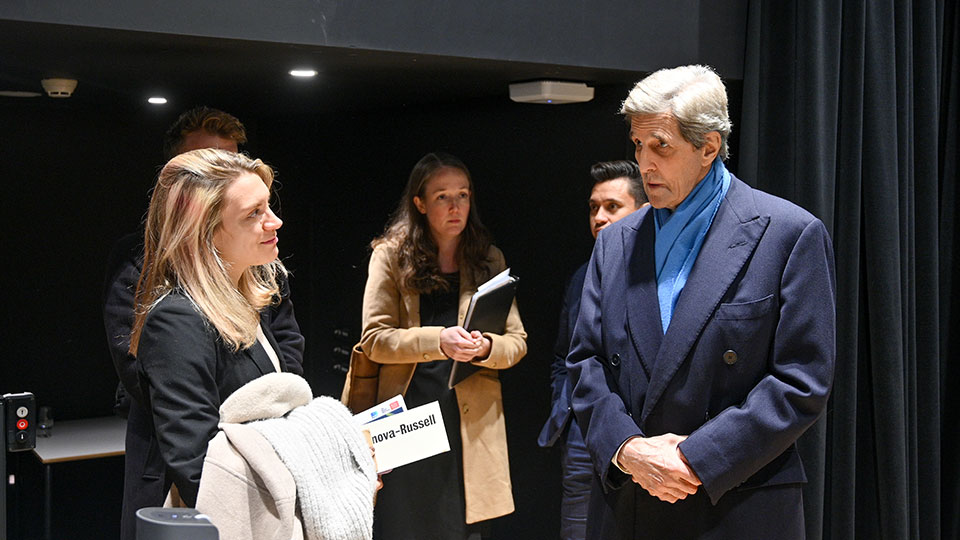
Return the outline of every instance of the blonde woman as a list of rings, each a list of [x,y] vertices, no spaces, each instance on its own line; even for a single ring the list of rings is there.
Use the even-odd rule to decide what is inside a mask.
[[[125,481],[124,520],[132,519],[134,494],[147,490],[153,494],[153,506],[161,506],[172,483],[187,506],[195,505],[207,445],[217,432],[220,403],[239,387],[265,374],[278,371],[302,373],[299,363],[283,356],[268,328],[260,324],[260,310],[278,299],[277,276],[286,272],[278,258],[278,231],[283,223],[268,207],[274,171],[261,161],[223,150],[205,149],[188,152],[172,158],[160,172],[151,200],[145,229],[144,262],[136,293],[136,313],[130,341],[130,353],[137,358],[139,375],[156,434],[147,452],[127,453],[128,470],[143,470],[142,477]]]
[[[506,268],[503,255],[492,243],[478,216],[473,183],[465,165],[452,155],[428,154],[415,165],[397,210],[382,237],[375,239],[363,301],[361,346],[371,360],[381,363],[378,396],[382,400],[402,392],[409,408],[438,400],[452,451],[396,469],[388,475],[378,500],[374,530],[374,538],[479,539],[488,531],[487,520],[513,512],[513,508],[504,418],[498,371],[514,366],[526,353],[526,334],[514,303],[502,335],[467,331],[462,327],[468,303],[477,286]],[[453,361],[471,362],[484,368],[450,390],[446,386]]]

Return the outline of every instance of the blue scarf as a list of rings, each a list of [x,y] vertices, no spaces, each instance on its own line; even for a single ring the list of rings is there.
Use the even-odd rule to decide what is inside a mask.
[[[656,270],[662,329],[665,334],[670,323],[675,306],[701,248],[707,232],[730,185],[731,176],[718,157],[713,163],[710,170],[673,213],[667,209],[654,209],[655,227],[655,248]]]

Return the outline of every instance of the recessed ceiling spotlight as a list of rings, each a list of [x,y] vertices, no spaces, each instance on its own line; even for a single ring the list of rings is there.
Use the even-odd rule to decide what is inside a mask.
[[[152,97],[148,98],[148,103],[156,105],[160,105],[165,104],[167,103],[167,99],[163,97],[157,96]]]
[[[305,78],[309,77],[313,77],[317,75],[317,71],[310,69],[294,69],[289,71],[290,76]]]

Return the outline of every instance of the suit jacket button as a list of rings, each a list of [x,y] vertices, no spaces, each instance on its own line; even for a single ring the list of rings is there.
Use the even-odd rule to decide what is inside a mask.
[[[610,361],[611,365],[615,367],[620,365],[620,356],[618,353],[614,353],[611,357]]]
[[[464,404],[462,407],[462,413],[466,414],[469,410],[469,406],[468,404]]]
[[[422,355],[424,360],[429,360],[430,358],[428,353],[425,353]]]
[[[728,365],[732,365],[736,363],[738,359],[738,356],[736,352],[732,350],[727,350],[723,355],[724,362]]]

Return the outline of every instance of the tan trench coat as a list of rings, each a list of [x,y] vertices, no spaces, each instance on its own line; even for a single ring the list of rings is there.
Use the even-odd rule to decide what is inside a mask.
[[[514,512],[500,383],[496,370],[511,368],[526,354],[526,336],[515,301],[507,318],[505,335],[485,334],[493,343],[488,359],[474,363],[486,367],[458,384],[455,388],[460,414],[460,428],[462,440],[466,513],[466,523],[474,523]],[[400,292],[398,263],[395,248],[382,243],[373,250],[363,302],[361,346],[371,360],[383,364],[379,373],[378,402],[405,392],[413,376],[417,363],[446,359],[440,348],[440,333],[443,327],[420,327],[419,294],[405,294]],[[470,299],[478,286],[461,270],[458,322],[463,323]],[[488,279],[506,268],[502,252],[492,245],[488,252]]]

